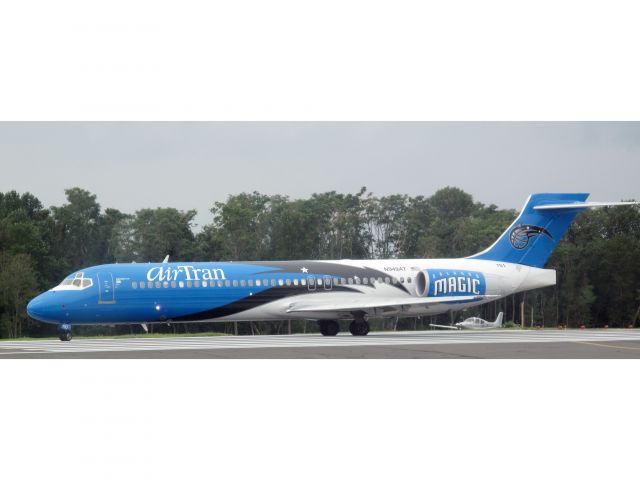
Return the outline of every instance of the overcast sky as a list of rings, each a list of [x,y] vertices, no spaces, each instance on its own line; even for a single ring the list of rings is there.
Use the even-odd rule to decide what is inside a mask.
[[[222,122],[197,123],[147,122],[116,123],[88,122],[66,123],[0,123],[0,191],[32,192],[47,206],[64,204],[64,189],[77,185],[96,194],[101,205],[131,212],[144,207],[172,206],[181,209],[198,209],[198,223],[207,223],[212,219],[208,211],[212,204],[232,194],[256,190],[268,194],[284,194],[297,198],[321,191],[357,192],[362,185],[378,195],[401,193],[427,196],[447,185],[457,186],[474,195],[475,200],[505,208],[519,208],[529,193],[545,191],[590,192],[593,200],[640,199],[640,123],[530,123],[338,122],[244,123]]]

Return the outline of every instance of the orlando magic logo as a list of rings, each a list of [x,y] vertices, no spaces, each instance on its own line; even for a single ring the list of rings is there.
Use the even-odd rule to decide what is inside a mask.
[[[541,234],[547,235],[551,240],[553,238],[549,231],[543,227],[532,225],[526,225],[520,224],[513,229],[510,233],[510,241],[513,247],[519,250],[526,248],[531,238],[535,237]]]

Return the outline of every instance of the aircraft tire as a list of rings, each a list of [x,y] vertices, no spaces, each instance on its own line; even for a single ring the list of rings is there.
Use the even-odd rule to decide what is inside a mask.
[[[319,323],[320,333],[324,336],[335,336],[340,332],[340,327],[337,321],[331,320],[322,320],[317,323]]]
[[[71,341],[71,340],[73,337],[71,332],[70,331],[60,332],[59,339],[62,341]]]
[[[349,324],[349,329],[352,335],[357,336],[366,336],[369,332],[370,328],[367,321],[358,321],[354,320]]]

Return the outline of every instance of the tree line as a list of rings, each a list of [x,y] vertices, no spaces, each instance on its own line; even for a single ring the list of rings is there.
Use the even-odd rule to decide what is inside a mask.
[[[67,202],[61,206],[44,207],[34,195],[12,191],[0,194],[0,338],[53,335],[53,327],[28,319],[25,306],[34,295],[57,284],[69,273],[91,265],[119,262],[159,262],[168,254],[175,261],[203,261],[315,259],[451,258],[474,254],[490,245],[516,217],[517,212],[475,202],[471,195],[456,187],[445,187],[428,197],[403,195],[375,196],[364,188],[356,193],[345,194],[334,192],[316,193],[305,199],[294,199],[281,195],[265,195],[257,192],[232,195],[223,202],[215,202],[211,208],[212,222],[199,228],[194,224],[196,210],[181,211],[174,208],[141,209],[132,214],[101,207],[94,194],[79,188],[65,190]],[[556,286],[513,296],[460,314],[464,316],[475,314],[491,317],[503,310],[507,321],[520,321],[523,309],[525,325],[608,326],[615,327],[636,326],[640,312],[640,208],[603,208],[580,214],[546,266],[558,270],[558,282]],[[433,319],[417,318],[381,321],[378,328],[425,328]],[[278,333],[282,331],[282,321],[256,325],[241,325],[239,333]],[[85,327],[84,333],[130,333],[134,327]],[[189,331],[212,330],[229,331],[229,325],[200,324],[179,326]],[[306,322],[297,322],[294,329],[314,329]],[[162,328],[175,331],[176,326],[167,326]]]

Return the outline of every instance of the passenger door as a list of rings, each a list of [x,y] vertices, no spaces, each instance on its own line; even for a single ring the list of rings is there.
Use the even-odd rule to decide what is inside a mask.
[[[113,276],[111,272],[102,272],[97,274],[98,279],[99,293],[99,304],[111,304],[115,303],[115,294],[114,287]]]

